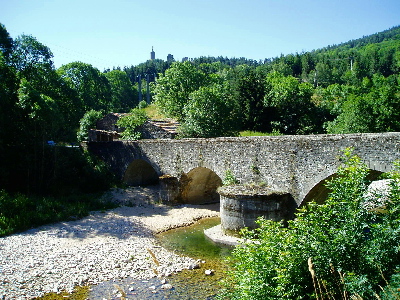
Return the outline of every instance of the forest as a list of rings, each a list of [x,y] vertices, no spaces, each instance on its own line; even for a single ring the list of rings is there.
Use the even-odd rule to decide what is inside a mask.
[[[50,197],[93,192],[108,188],[114,182],[107,179],[111,176],[100,162],[77,146],[86,138],[85,130],[98,118],[109,112],[136,112],[150,103],[139,103],[139,94],[146,94],[146,75],[149,74],[150,102],[162,116],[177,119],[181,124],[179,137],[202,137],[237,136],[245,132],[260,134],[305,134],[400,131],[400,95],[399,87],[400,51],[400,26],[366,37],[308,52],[283,55],[259,61],[244,58],[210,57],[198,57],[185,62],[167,62],[159,59],[149,60],[136,66],[129,66],[101,71],[89,64],[75,61],[55,69],[51,50],[31,35],[22,34],[14,39],[10,37],[5,25],[0,25],[0,108],[0,188],[4,193],[3,198],[12,197],[8,194],[36,195]]]

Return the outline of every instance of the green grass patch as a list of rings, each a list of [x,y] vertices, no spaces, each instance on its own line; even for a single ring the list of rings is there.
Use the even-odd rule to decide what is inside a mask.
[[[145,109],[145,111],[147,115],[150,119],[156,119],[154,120],[165,119],[166,117],[166,116],[162,114],[158,108],[155,104],[149,104]]]
[[[108,202],[100,201],[101,193],[94,194],[72,195],[61,197],[51,197],[29,196],[21,194],[12,195],[2,190],[0,193],[0,236],[7,235],[50,223],[79,219],[88,215],[90,211],[97,210],[111,209],[116,206]]]
[[[274,131],[270,133],[266,133],[254,131],[242,131],[238,134],[243,137],[248,136],[277,136],[284,135],[278,131]]]

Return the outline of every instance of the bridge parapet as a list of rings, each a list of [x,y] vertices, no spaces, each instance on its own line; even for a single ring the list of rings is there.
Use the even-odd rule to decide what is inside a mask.
[[[400,159],[400,133],[364,133],[362,134],[323,135],[291,136],[233,137],[206,139],[182,139],[178,140],[164,139],[151,140],[106,142],[91,142],[87,144],[89,150],[106,161],[111,168],[121,179],[125,178],[129,166],[136,160],[143,160],[153,169],[158,176],[167,175],[173,176],[178,178],[196,168],[207,168],[223,179],[228,170],[242,183],[261,183],[273,189],[289,192],[299,206],[312,188],[320,182],[335,173],[341,162],[342,150],[350,147],[354,148],[354,154],[359,155],[369,168],[382,172],[391,171],[393,161]]]

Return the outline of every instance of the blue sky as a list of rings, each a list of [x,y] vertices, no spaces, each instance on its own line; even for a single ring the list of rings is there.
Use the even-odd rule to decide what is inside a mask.
[[[256,60],[316,49],[329,45],[336,44],[388,29],[400,24],[400,0],[394,0],[263,0],[140,0],[0,0],[0,22],[4,24],[13,39],[22,33],[32,35],[52,50],[56,67],[75,61],[83,61],[101,69],[136,65],[149,59],[152,45],[157,58],[165,59],[170,52],[177,61],[185,57],[213,56],[244,57]]]

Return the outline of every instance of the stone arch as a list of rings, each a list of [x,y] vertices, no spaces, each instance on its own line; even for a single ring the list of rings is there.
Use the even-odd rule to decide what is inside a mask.
[[[193,169],[186,174],[182,174],[180,179],[181,193],[181,202],[185,203],[196,204],[216,203],[219,202],[219,195],[217,192],[218,187],[222,186],[222,181],[220,177],[213,171],[207,168],[203,167],[198,167]]]
[[[302,206],[309,202],[314,200],[317,203],[323,203],[327,198],[329,193],[329,189],[326,187],[326,183],[337,175],[336,173],[335,173],[328,176],[324,179],[320,181],[311,188],[306,195],[302,200],[299,206],[301,207]],[[367,176],[367,180],[373,181],[378,179],[378,177],[384,172],[376,170],[370,169],[369,168],[369,172]]]
[[[131,162],[126,170],[122,181],[128,185],[135,186],[139,186],[146,185],[157,184],[159,180],[159,177],[156,171],[150,163],[142,159],[136,159]]]

